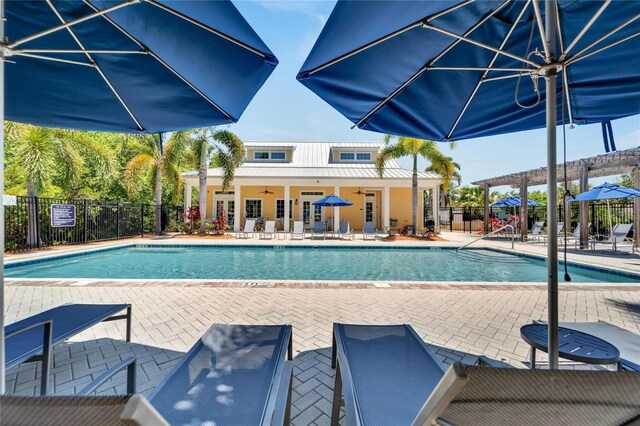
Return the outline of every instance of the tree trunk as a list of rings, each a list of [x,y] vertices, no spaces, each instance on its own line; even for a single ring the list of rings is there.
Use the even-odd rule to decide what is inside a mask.
[[[27,240],[27,244],[29,248],[34,248],[39,246],[39,237],[38,233],[39,223],[39,219],[37,211],[37,193],[33,184],[27,180],[27,209],[28,217]]]
[[[206,229],[206,213],[207,191],[206,187],[207,175],[207,161],[208,145],[206,141],[202,141],[199,169],[199,202],[200,224],[200,233],[205,235]],[[214,216],[217,212],[213,212]]]
[[[157,235],[162,235],[162,217],[161,219],[162,211],[162,192],[161,169],[159,164],[156,171],[155,194],[155,202],[156,224],[156,231]]]
[[[413,162],[412,187],[412,213],[413,235],[417,235],[417,216],[418,194],[418,182],[417,159],[417,155],[414,155]]]

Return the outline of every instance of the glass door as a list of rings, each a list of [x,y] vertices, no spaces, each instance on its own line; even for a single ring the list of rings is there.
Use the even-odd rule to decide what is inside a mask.
[[[376,200],[375,193],[365,193],[365,206],[364,210],[365,216],[365,222],[373,222],[375,228],[377,228],[376,217]]]

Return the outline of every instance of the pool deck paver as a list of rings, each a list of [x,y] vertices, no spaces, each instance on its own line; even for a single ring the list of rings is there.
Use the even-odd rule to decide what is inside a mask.
[[[482,354],[521,368],[528,359],[529,347],[519,336],[519,327],[536,319],[545,319],[547,295],[544,284],[507,284],[467,285],[459,283],[443,283],[415,286],[405,284],[379,288],[369,284],[354,288],[337,285],[284,284],[261,286],[244,286],[238,283],[193,280],[173,286],[165,282],[88,282],[40,281],[9,280],[5,289],[6,319],[8,323],[63,303],[133,303],[132,343],[124,343],[124,324],[120,321],[99,324],[53,350],[52,385],[56,394],[72,394],[108,368],[128,356],[135,355],[139,360],[138,377],[139,391],[148,395],[180,358],[213,323],[293,324],[294,361],[293,425],[329,425],[334,372],[329,365],[332,323],[410,323],[444,362],[460,361],[472,363]],[[574,286],[560,285],[560,321],[607,321],[640,334],[640,286]],[[7,371],[7,390],[11,393],[31,395],[37,393],[39,370],[35,364],[24,364]],[[640,256],[628,254],[615,255],[571,254],[569,259],[640,273]],[[125,375],[121,374],[103,388],[103,393],[125,392]],[[458,245],[471,240],[469,235],[444,233],[449,243],[429,243],[429,245]],[[517,243],[516,250],[542,256],[545,246]],[[477,245],[509,249],[510,244],[503,241],[482,242]],[[158,243],[191,243],[190,239],[153,240]],[[80,248],[64,248],[48,252],[76,251]],[[568,362],[566,368],[583,368]],[[11,259],[35,255],[12,255]],[[365,242],[385,246],[387,242]],[[237,241],[219,240],[227,245]],[[334,244],[317,240],[314,244]],[[124,244],[142,241],[124,240]],[[121,243],[95,245],[107,246]],[[392,244],[404,245],[403,241]]]

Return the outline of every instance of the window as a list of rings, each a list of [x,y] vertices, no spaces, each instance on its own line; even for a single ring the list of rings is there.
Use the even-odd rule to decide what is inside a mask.
[[[340,161],[371,161],[372,159],[372,153],[370,152],[340,152]]]
[[[286,160],[286,152],[284,151],[254,151],[254,160]]]
[[[276,219],[280,219],[284,217],[284,208],[285,206],[284,199],[277,199],[276,202],[276,212],[275,217]],[[289,219],[293,219],[293,200],[289,199]]]
[[[245,199],[245,218],[257,218],[262,217],[262,200],[258,199]]]
[[[352,152],[341,152],[340,155],[340,160],[343,161],[353,161],[355,158],[355,154]]]

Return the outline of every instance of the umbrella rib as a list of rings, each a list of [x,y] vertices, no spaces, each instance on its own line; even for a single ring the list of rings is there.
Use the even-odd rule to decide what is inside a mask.
[[[571,50],[579,41],[595,22],[604,11],[608,7],[612,0],[607,0],[594,15],[570,44],[563,52],[558,61],[563,61]]]
[[[251,52],[262,57],[266,60],[271,61],[275,59],[272,55],[263,52],[245,43],[219,31],[187,16],[165,5],[159,3],[154,0],[142,0],[165,11],[190,23],[216,35]]]
[[[552,63],[553,59],[550,52],[548,43],[546,41],[545,30],[542,21],[542,16],[539,5],[538,0],[533,0],[533,7],[538,29],[540,34],[541,40],[543,40],[543,47],[545,52],[545,56],[547,63]]]
[[[127,0],[122,3],[120,3],[102,10],[97,10],[93,13],[77,19],[62,24],[21,39],[19,39],[7,45],[8,48],[12,49],[22,44],[45,36],[58,31],[89,20],[106,14],[124,7],[138,3],[142,0]]]
[[[566,67],[571,64],[573,64],[579,61],[587,58],[593,55],[601,52],[607,49],[615,46],[636,37],[640,35],[640,31],[639,33],[635,33],[628,36],[624,38],[604,46],[600,48],[586,54],[582,56],[570,58],[565,64],[565,68]]]
[[[386,97],[364,116],[353,126],[351,127],[352,129],[360,125],[367,120],[373,115],[389,101],[392,99],[406,87],[414,81],[425,71],[432,65],[441,58],[460,42],[460,40],[456,40],[441,53],[438,55],[426,65],[421,68],[402,84]],[[481,20],[464,33],[465,36],[469,35],[508,4],[512,0],[505,0],[501,5],[492,12],[488,14]],[[330,62],[323,66],[309,72],[309,75],[333,64]],[[436,17],[442,16],[444,13],[436,14]],[[333,63],[338,62],[339,58],[333,61]],[[385,40],[392,37],[390,34]],[[417,25],[422,25],[423,20]],[[429,20],[435,18],[427,18],[427,22]],[[447,13],[451,11],[450,9],[447,9]],[[415,23],[412,28],[416,27]],[[354,51],[354,54],[359,52]],[[361,49],[364,50],[366,46]],[[459,5],[465,5],[467,3]]]
[[[483,83],[488,74],[489,70],[486,70],[478,81],[474,89],[465,104],[463,108],[458,115],[453,125],[447,134],[446,139],[450,139],[469,106],[475,97],[480,87]],[[507,43],[528,7],[532,0],[528,0],[525,4],[518,15],[516,19],[505,36],[500,46],[501,51]],[[487,68],[492,68],[499,55],[496,51]],[[520,76],[521,72],[516,75]]]
[[[412,29],[422,26],[425,21],[427,22],[432,19],[442,16],[445,14],[474,2],[476,0],[467,0],[454,6],[453,6],[435,15],[421,19],[420,21],[415,22],[397,30],[375,40],[323,64],[305,72],[300,73],[299,76],[307,77],[325,69],[381,43],[397,36]],[[509,1],[511,0],[506,0],[505,3]]]
[[[37,59],[47,60],[51,61],[83,66],[90,67],[94,68],[94,64],[76,61],[60,58],[50,57],[46,56],[28,53],[18,51],[13,54],[17,56],[27,57]]]
[[[155,59],[173,73],[208,102],[211,104],[229,119],[233,119],[228,113],[207,96],[187,80],[174,69],[167,64],[156,54],[147,47],[145,46],[132,35],[106,15],[102,15],[104,19],[122,33],[152,56]],[[83,0],[84,3],[93,8],[95,7],[89,3],[88,0]]]
[[[100,67],[86,50],[82,43],[70,27],[66,25],[66,29],[79,47],[84,53],[95,69],[102,78],[135,123],[140,131],[144,130],[144,129],[137,118],[126,104],[118,92],[103,72]],[[47,3],[63,25],[66,23],[63,17],[52,3],[51,0],[46,0]]]
[[[511,53],[494,47],[486,44],[469,38],[459,34],[454,33],[445,29],[437,27],[427,22],[423,22],[422,26],[427,29],[435,31],[466,42],[503,55],[532,66],[538,69],[542,66],[535,62],[517,55]]]
[[[12,51],[15,53],[32,53],[36,54],[41,53],[71,54],[137,54],[148,54],[148,51],[132,50],[81,50],[59,49],[19,49]]]

